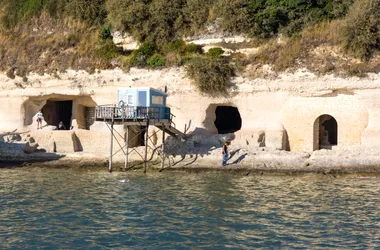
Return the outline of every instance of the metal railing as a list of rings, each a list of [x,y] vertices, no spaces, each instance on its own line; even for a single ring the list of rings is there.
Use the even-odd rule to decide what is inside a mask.
[[[166,107],[151,107],[135,106],[131,106],[121,105],[120,107],[113,105],[103,105],[101,106],[97,106],[95,110],[95,118],[98,119],[113,119],[111,118],[118,119],[164,119],[169,120],[172,118],[172,114],[170,112],[170,108]]]

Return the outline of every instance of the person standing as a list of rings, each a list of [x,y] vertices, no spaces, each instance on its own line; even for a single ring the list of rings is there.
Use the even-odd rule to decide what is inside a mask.
[[[37,114],[37,121],[36,119],[37,123],[37,129],[42,129],[42,126],[43,114],[41,110],[39,110]]]
[[[222,148],[222,166],[224,166],[228,163],[227,162],[229,156],[228,151],[228,142],[225,142]]]

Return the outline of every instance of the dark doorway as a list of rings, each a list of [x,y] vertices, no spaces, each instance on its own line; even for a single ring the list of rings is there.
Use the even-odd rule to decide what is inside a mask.
[[[219,134],[233,133],[241,129],[242,123],[242,122],[239,111],[236,107],[226,106],[217,106],[215,111],[216,115],[215,125],[217,129]]]
[[[71,125],[72,109],[72,101],[54,101],[48,100],[46,104],[42,109],[46,123],[49,125],[56,126],[58,125],[61,120],[67,129],[69,129]]]
[[[330,117],[330,118],[322,123],[322,127],[323,126],[326,131],[327,129],[328,139],[329,143],[333,145],[337,145],[337,124],[336,120],[332,117]]]
[[[145,135],[146,133],[145,128],[147,127],[143,126],[128,126],[127,130],[128,132],[128,147],[131,148],[142,146],[145,146]],[[126,132],[124,136],[125,136],[127,132]],[[126,138],[124,137],[124,141]]]
[[[329,115],[323,115],[319,117],[315,120],[314,127],[315,135],[314,137],[316,141],[314,143],[314,150],[319,149],[332,149],[332,147],[337,145],[338,143],[338,126],[337,122],[334,117],[333,117]]]

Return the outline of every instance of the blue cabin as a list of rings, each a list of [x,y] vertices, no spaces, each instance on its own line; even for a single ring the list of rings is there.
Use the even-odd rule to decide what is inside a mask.
[[[118,91],[118,107],[120,111],[120,116],[124,118],[135,119],[147,118],[154,119],[170,119],[170,108],[166,107],[166,99],[167,95],[166,93],[156,89],[148,87],[134,88],[120,88]]]

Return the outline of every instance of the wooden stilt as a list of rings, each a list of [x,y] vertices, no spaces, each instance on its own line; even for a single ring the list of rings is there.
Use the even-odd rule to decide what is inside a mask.
[[[129,150],[129,126],[126,126],[126,130],[125,143],[126,147],[125,158],[125,163],[124,168],[127,169],[128,165],[128,158],[129,154],[128,156]]]
[[[113,150],[113,141],[114,133],[113,129],[114,123],[114,114],[112,114],[111,129],[110,147],[110,151],[109,168],[109,172],[112,172],[112,166]]]
[[[149,127],[149,119],[148,117],[146,125],[145,138],[145,148],[144,163],[144,173],[146,173],[147,163],[147,155],[148,145],[149,133],[148,135]]]
[[[164,168],[164,163],[165,157],[164,150],[165,146],[164,148],[165,132],[165,125],[161,126],[163,127],[162,132],[162,138],[161,153],[161,169]]]

